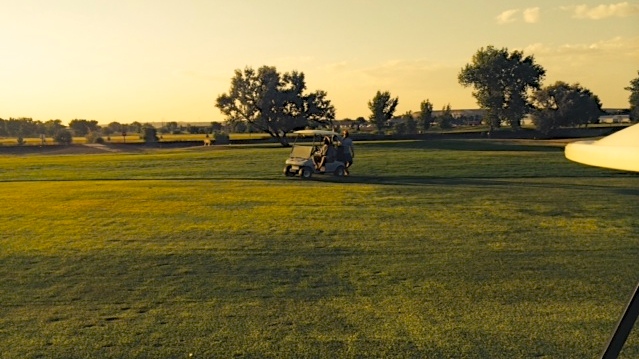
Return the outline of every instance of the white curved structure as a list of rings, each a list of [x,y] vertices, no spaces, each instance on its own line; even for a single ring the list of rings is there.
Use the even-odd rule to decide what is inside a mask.
[[[639,123],[629,127],[598,140],[594,141],[579,141],[568,144],[565,148],[565,156],[570,160],[588,165],[613,169],[639,172]]]

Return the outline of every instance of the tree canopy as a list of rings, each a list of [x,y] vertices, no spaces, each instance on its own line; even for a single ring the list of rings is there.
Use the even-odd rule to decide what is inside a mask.
[[[374,98],[368,102],[368,106],[371,111],[370,120],[376,125],[378,132],[382,133],[387,123],[392,117],[398,104],[398,98],[392,98],[390,92],[386,91],[385,92],[377,91],[377,92]]]
[[[630,81],[630,85],[624,89],[630,91],[629,101],[630,107],[630,119],[633,121],[639,121],[639,71],[637,71],[638,77]]]
[[[532,97],[535,107],[533,114],[533,121],[540,132],[547,134],[557,128],[584,125],[598,122],[599,116],[603,113],[599,98],[590,91],[578,84],[574,84],[570,85],[564,82],[559,81],[554,84],[543,88],[535,92]]]
[[[231,125],[238,122],[246,122],[256,129],[267,133],[286,147],[288,143],[286,134],[297,129],[301,129],[312,124],[320,124],[331,125],[335,117],[335,110],[325,91],[317,91],[307,94],[303,93],[306,89],[305,77],[303,73],[295,71],[282,74],[278,73],[275,67],[263,66],[256,71],[248,66],[244,71],[236,70],[228,93],[222,94],[216,99],[216,105],[226,117],[226,121]]]
[[[489,45],[486,49],[482,48],[473,56],[472,63],[466,65],[458,75],[459,83],[466,87],[471,86],[475,88],[473,95],[477,100],[479,106],[487,110],[487,119],[492,129],[499,126],[503,120],[508,123],[514,128],[518,128],[523,117],[531,108],[528,98],[528,91],[540,88],[541,82],[545,75],[545,70],[539,65],[535,64],[533,55],[524,57],[523,52],[519,51],[509,52],[507,48],[497,49]]]
[[[74,132],[76,136],[84,136],[91,132],[98,131],[100,127],[96,120],[74,119],[69,122],[69,128]]]

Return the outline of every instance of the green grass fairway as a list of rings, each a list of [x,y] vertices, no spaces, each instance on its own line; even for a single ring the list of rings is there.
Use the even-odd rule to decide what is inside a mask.
[[[283,177],[282,171],[289,149],[272,146],[197,147],[188,149],[57,156],[0,155],[0,358],[368,358],[598,358],[639,278],[639,175],[583,166],[566,160],[561,145],[545,142],[448,140],[356,143],[357,156],[351,177],[316,176],[310,181]],[[633,331],[622,353],[623,358],[639,357],[639,336]]]

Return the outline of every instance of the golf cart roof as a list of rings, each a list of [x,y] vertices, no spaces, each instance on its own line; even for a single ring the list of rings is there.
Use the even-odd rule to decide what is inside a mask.
[[[639,143],[636,141],[639,136],[639,123],[631,126],[600,139],[595,141],[578,141],[570,143],[565,147],[565,156],[570,160],[588,165],[620,170],[639,172]]]
[[[327,130],[314,130],[308,129],[310,130],[302,130],[294,131],[293,133],[298,135],[305,136],[316,136],[314,135],[323,136],[338,136],[340,135],[336,132]]]

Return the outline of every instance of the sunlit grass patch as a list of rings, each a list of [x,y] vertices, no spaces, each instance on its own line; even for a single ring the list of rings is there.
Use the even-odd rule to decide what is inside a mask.
[[[0,157],[0,224],[0,303],[0,341],[7,357],[188,357],[429,357],[508,358],[525,357],[591,357],[600,352],[636,280],[639,223],[632,211],[636,206],[639,177],[576,165],[565,160],[561,151],[491,143],[360,143],[352,177],[317,176],[308,181],[284,177],[281,172],[288,149],[252,147],[150,151],[146,153],[52,157],[48,156]],[[629,358],[639,353],[639,341],[632,336],[625,350]]]

